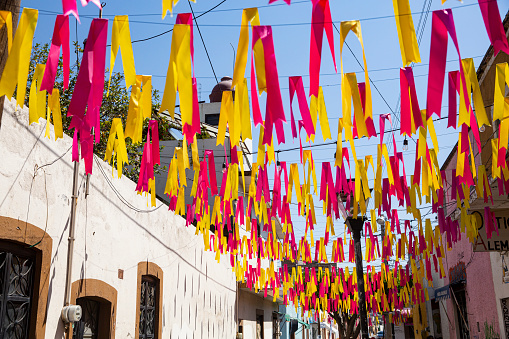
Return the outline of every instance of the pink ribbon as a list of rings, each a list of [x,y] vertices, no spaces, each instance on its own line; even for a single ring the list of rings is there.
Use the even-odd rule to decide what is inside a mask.
[[[136,191],[141,192],[148,192],[148,183],[150,179],[154,179],[154,165],[156,164],[160,165],[160,152],[159,145],[158,122],[155,120],[150,120],[149,122],[147,134],[147,141],[145,142],[144,149],[140,166],[140,172],[137,185],[136,187]]]
[[[448,108],[448,128],[451,127],[455,129],[457,124],[457,118],[456,120],[457,114],[456,109],[457,107],[456,92],[459,92],[458,80],[459,76],[459,71],[452,71],[448,73],[448,83],[449,87],[448,92],[449,97]]]
[[[206,157],[208,158],[209,176],[211,192],[212,195],[217,195],[218,193],[217,183],[215,165],[214,159],[214,155],[212,150],[205,150],[204,154],[204,158]]]
[[[302,78],[301,76],[294,76],[289,78],[290,105],[291,117],[292,137],[295,138],[297,137],[297,132],[294,117],[292,105],[294,94],[296,93],[299,105],[299,108],[306,133],[310,136],[315,134],[315,130],[305,95],[305,93]]]
[[[271,26],[253,26],[253,48],[257,41],[261,39],[264,48],[265,70],[267,89],[266,111],[263,144],[271,145],[272,139],[272,134],[273,126],[275,126],[278,142],[280,144],[285,142],[284,132],[282,122],[286,122],[280,90],[278,74],[275,56],[272,34],[272,30]],[[256,96],[256,92],[252,92],[252,96]]]
[[[57,15],[54,28],[51,46],[46,64],[44,75],[41,84],[40,90],[45,90],[51,94],[53,90],[55,80],[58,66],[60,47],[62,47],[63,71],[63,83],[64,89],[68,89],[69,77],[69,61],[70,57],[69,42],[69,20],[68,16],[62,15]]]
[[[500,50],[504,51],[505,53],[509,55],[509,47],[504,28],[501,19],[497,2],[496,0],[478,0],[479,5],[482,15],[483,19],[490,41],[493,46],[494,50],[494,56],[496,56]]]
[[[68,116],[72,118],[69,129],[74,128],[78,133],[78,137],[82,144],[81,154],[85,161],[85,167],[88,168],[87,173],[91,173],[92,164],[93,140],[92,141],[91,131],[94,127],[95,141],[96,143],[100,141],[100,126],[99,113],[102,102],[104,86],[104,78],[106,47],[108,24],[108,19],[96,19],[92,21],[84,51],[81,67],[76,82],[70,104],[68,110]],[[82,146],[86,141],[87,147]]]
[[[459,60],[460,74],[464,98],[466,104],[471,112],[470,102],[466,86],[466,81],[463,69],[456,33],[453,17],[451,9],[438,10],[433,11],[432,24],[432,30],[430,50],[430,55],[427,97],[427,119],[434,114],[441,118],[441,108],[442,96],[446,66],[447,48],[448,41],[447,36],[449,33],[458,53]]]
[[[68,16],[71,14],[73,14],[78,21],[79,22],[80,22],[77,6],[76,0],[62,0],[63,14],[63,15]]]
[[[411,117],[413,116],[414,125],[416,130],[423,125],[421,114],[416,93],[413,71],[411,67],[407,67],[403,68],[400,68],[400,79],[401,101],[401,135],[405,134],[409,136],[412,134],[412,130]]]
[[[312,12],[311,32],[310,53],[310,63],[309,67],[310,79],[310,91],[308,95],[318,97],[319,83],[319,75],[321,64],[321,59],[323,36],[323,31],[325,30],[329,44],[335,69],[337,73],[334,48],[333,28],[330,8],[329,4],[329,0],[312,0],[313,7]]]

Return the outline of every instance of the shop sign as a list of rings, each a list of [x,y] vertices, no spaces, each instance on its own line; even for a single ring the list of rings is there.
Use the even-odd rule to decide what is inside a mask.
[[[474,244],[474,252],[488,252],[492,251],[499,252],[509,250],[509,209],[492,210],[495,215],[495,220],[499,233],[493,232],[490,239],[487,238],[486,225],[484,218],[484,210],[474,211],[470,213],[476,216],[478,228],[478,236]]]

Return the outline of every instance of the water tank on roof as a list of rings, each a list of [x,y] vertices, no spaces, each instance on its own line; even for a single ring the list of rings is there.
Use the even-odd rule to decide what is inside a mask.
[[[210,95],[209,96],[210,102],[221,102],[222,98],[222,92],[225,91],[232,91],[232,78],[228,76],[224,76],[226,77],[222,77],[220,82],[214,86]],[[233,95],[234,97],[234,92]]]

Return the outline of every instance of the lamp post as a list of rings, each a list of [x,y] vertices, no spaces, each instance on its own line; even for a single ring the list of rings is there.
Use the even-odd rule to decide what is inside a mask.
[[[369,339],[368,330],[368,326],[366,306],[365,291],[364,281],[362,256],[361,245],[361,232],[363,228],[366,218],[363,216],[359,216],[355,218],[351,216],[348,216],[346,222],[350,230],[353,234],[354,243],[357,278],[358,296],[359,300],[358,302],[360,319],[361,331],[361,339]]]
[[[344,191],[338,194],[338,203],[341,213],[345,219],[346,223],[353,235],[357,277],[358,299],[358,303],[361,331],[361,339],[369,339],[369,338],[365,292],[362,256],[361,243],[361,233],[363,229],[364,223],[367,220],[365,216],[352,216],[354,208],[350,205],[350,210],[346,211],[343,201],[346,201],[347,197]],[[369,196],[366,198],[362,192],[362,197],[365,201],[365,206],[368,206],[369,202]],[[355,180],[355,179],[348,182],[351,188]],[[351,194],[350,199],[351,203],[355,201]]]

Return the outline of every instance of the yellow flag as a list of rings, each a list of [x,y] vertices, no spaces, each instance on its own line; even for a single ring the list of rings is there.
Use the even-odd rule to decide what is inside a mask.
[[[162,0],[162,19],[164,19],[165,18],[168,11],[170,11],[172,17],[173,15],[173,7],[180,1],[178,0]],[[194,0],[190,0],[195,3],[196,1]]]
[[[128,165],[128,156],[125,141],[122,123],[120,118],[114,118],[111,127],[106,149],[105,156],[104,160],[111,164],[112,164],[113,160],[112,156],[116,155],[117,159],[117,170],[118,178],[122,177],[122,171],[124,163]],[[114,138],[117,137],[117,139]]]
[[[28,8],[24,8],[16,32],[10,53],[7,59],[3,73],[0,80],[0,96],[5,95],[10,99],[13,95],[17,84],[18,86],[16,101],[18,105],[23,106],[26,92],[26,87],[29,69],[30,57],[34,33],[37,24],[38,14],[37,10]]]
[[[10,11],[0,11],[0,30],[4,25],[6,26],[6,30],[8,43],[8,52],[10,53],[11,48],[12,44],[12,15]]]
[[[248,26],[250,22],[252,26],[259,26],[260,24],[259,16],[257,8],[244,8],[242,16],[241,27],[234,69],[234,73],[232,81],[232,89],[244,79],[249,45],[249,28]],[[265,68],[260,66],[263,66],[257,62],[256,66],[257,74],[259,71],[264,74]],[[259,87],[265,88],[265,86],[259,83]],[[263,54],[263,45],[260,47]],[[264,60],[262,55],[261,60]],[[265,79],[265,76],[262,77]]]
[[[39,118],[45,118],[46,108],[46,97],[47,91],[37,91],[40,87],[44,73],[45,68],[45,64],[37,64],[34,72],[30,89],[29,98],[29,124],[38,123]]]
[[[398,35],[399,39],[402,58],[404,68],[414,62],[419,63],[421,62],[417,40],[410,8],[409,0],[393,0],[393,4]]]
[[[61,115],[60,98],[59,90],[56,88],[54,88],[51,94],[48,94],[48,99],[47,114],[46,119],[47,121],[46,126],[45,137],[50,138],[50,113],[54,114],[53,115],[53,121],[55,136],[55,141],[59,138],[63,138],[63,132]]]
[[[365,76],[365,92],[366,98],[364,108],[365,106],[365,119],[372,118],[372,102],[369,78],[364,48],[362,36],[361,29],[360,21],[356,20],[354,21],[345,21],[341,22],[340,29],[340,53],[341,75],[341,79],[344,79],[342,56],[343,45],[346,38],[347,34],[351,31],[356,35],[361,45],[362,50],[363,54],[364,72]]]
[[[191,58],[190,49],[190,25],[177,24],[173,26],[173,32],[170,59],[168,67],[164,92],[159,113],[167,110],[173,119],[174,114],[177,88],[179,92],[180,109],[183,127],[186,123],[192,125],[193,102]]]
[[[218,127],[218,131],[216,141],[216,145],[224,145],[226,137],[226,130],[227,124],[229,127],[229,135],[230,139],[232,139],[232,128],[234,131],[235,127],[234,122],[232,118],[234,114],[234,108],[232,92],[230,91],[223,91],[222,96],[222,100],[221,104],[219,122]],[[235,145],[233,139],[231,140],[232,146]],[[237,142],[238,145],[238,139]]]
[[[152,113],[152,93],[151,76],[137,75],[136,78],[136,82],[131,88],[131,93],[126,124],[125,137],[130,137],[133,143],[137,143],[142,141],[142,132],[144,120],[151,117]]]
[[[108,86],[108,92],[111,82],[111,78],[114,65],[118,50],[120,48],[122,55],[122,61],[126,86],[128,88],[136,84],[136,75],[134,59],[132,46],[129,26],[128,15],[115,16],[113,23],[111,43],[110,70],[110,76]]]

